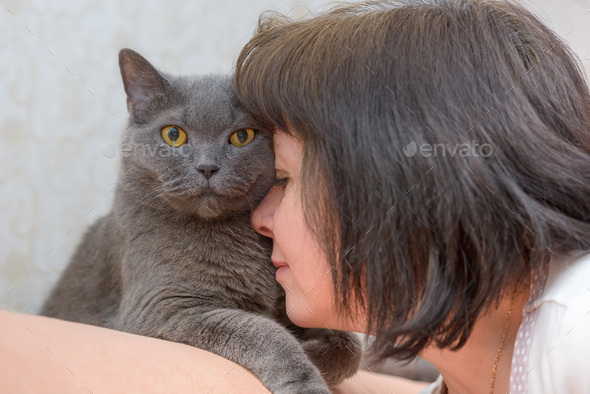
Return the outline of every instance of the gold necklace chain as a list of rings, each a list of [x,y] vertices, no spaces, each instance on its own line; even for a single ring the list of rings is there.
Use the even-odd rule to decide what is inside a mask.
[[[500,344],[497,350],[492,369],[492,373],[490,389],[489,393],[492,394],[494,393],[496,374],[500,356],[504,345],[510,321],[513,307],[515,303],[516,295],[518,290],[519,284],[519,280],[517,280],[512,293],[510,306],[506,320],[504,329]],[[450,392],[447,385],[444,384],[445,391],[444,389],[445,394],[449,394]]]
[[[492,369],[492,373],[490,389],[489,393],[492,394],[494,393],[496,374],[500,356],[504,345],[511,317],[512,311],[515,301],[517,292],[519,285],[519,281],[517,281],[515,285],[512,293],[511,302],[506,320],[504,329],[500,344],[497,351]]]

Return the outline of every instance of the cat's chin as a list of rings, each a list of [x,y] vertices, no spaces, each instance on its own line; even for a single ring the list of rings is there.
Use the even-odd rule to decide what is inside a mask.
[[[175,210],[182,214],[201,217],[199,218],[210,220],[229,216],[240,210],[245,208],[236,206],[237,209],[231,209],[235,205],[236,201],[231,201],[214,193],[205,193],[197,196],[170,197],[166,200]]]

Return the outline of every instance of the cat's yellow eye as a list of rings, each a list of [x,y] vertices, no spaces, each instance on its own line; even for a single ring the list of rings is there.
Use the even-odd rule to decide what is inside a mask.
[[[168,144],[173,147],[179,147],[185,144],[187,140],[187,135],[185,131],[181,128],[176,126],[166,126],[161,129],[161,136],[164,141]]]
[[[241,147],[246,145],[250,143],[254,138],[256,133],[252,128],[247,128],[236,131],[232,133],[228,141],[233,145],[237,147]]]

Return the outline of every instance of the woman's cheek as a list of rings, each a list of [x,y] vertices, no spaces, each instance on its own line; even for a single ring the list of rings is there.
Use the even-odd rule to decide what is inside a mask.
[[[332,299],[333,290],[331,282],[331,276],[324,277],[323,270],[315,271],[322,276],[307,276],[304,278],[299,278],[298,282],[286,288],[287,309],[290,319],[296,324],[303,327],[318,327],[322,328],[333,324],[334,311]]]

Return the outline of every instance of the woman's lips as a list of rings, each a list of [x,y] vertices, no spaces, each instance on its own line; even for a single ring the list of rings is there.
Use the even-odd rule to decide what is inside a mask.
[[[276,268],[286,267],[289,265],[285,262],[278,261],[272,260],[271,260],[273,264]]]
[[[287,263],[285,262],[276,261],[272,260],[273,265],[277,268],[277,270],[275,274],[275,280],[280,283],[282,278],[289,270],[290,269]]]

